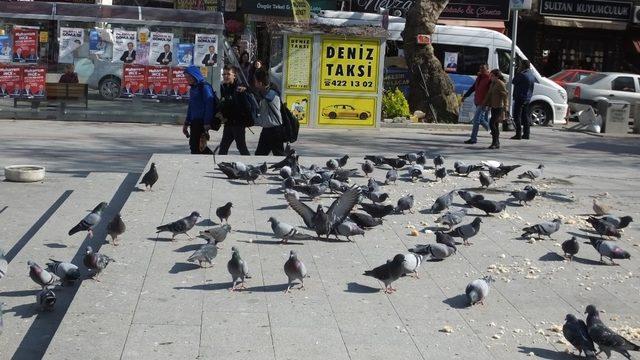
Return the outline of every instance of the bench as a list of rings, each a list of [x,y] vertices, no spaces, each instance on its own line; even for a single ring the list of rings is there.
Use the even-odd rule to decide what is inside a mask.
[[[84,107],[88,109],[88,84],[70,83],[46,83],[46,101],[60,101],[62,110],[66,108],[67,103],[72,101],[84,103]],[[37,108],[44,99],[36,97],[34,98],[20,97],[18,98],[14,98],[14,107],[17,107],[17,102],[31,102],[31,108]]]

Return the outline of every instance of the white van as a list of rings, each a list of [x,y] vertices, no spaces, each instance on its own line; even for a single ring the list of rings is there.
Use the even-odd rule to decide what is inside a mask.
[[[511,40],[506,36],[496,31],[480,28],[436,25],[436,30],[431,39],[436,55],[442,63],[446,65],[445,53],[458,55],[455,71],[448,72],[458,94],[465,92],[473,83],[480,64],[487,63],[491,69],[499,68],[508,78],[509,71]],[[532,121],[543,124],[549,122],[552,118],[554,123],[565,123],[565,117],[567,113],[567,93],[563,88],[551,80],[540,75],[538,71],[532,66],[533,72],[538,81],[534,88],[534,92],[527,113]],[[337,26],[381,25],[382,16],[377,14],[335,11],[321,11],[315,18],[316,22]],[[404,29],[405,18],[389,16],[387,56],[392,55],[385,60],[385,66],[402,67],[406,68],[402,54],[402,38],[401,33]],[[466,113],[472,113],[468,107],[473,107],[472,99],[468,99],[469,104],[465,103]],[[517,46],[516,53],[518,59],[527,59]],[[469,115],[462,115],[460,121],[465,122],[470,121]]]

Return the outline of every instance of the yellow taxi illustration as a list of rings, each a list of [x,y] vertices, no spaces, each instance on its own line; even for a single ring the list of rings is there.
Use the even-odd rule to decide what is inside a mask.
[[[371,117],[371,112],[364,110],[357,109],[350,105],[340,104],[324,107],[321,111],[322,116],[327,117],[331,119],[342,118],[355,118],[365,120]]]

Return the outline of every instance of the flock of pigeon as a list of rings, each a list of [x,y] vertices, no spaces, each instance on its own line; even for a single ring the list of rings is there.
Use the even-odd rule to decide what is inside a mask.
[[[426,166],[428,159],[425,152],[409,153],[394,158],[374,155],[366,155],[360,169],[346,167],[350,156],[327,160],[324,167],[313,165],[307,167],[300,165],[298,153],[292,148],[287,147],[284,160],[267,166],[267,162],[255,167],[239,162],[216,162],[214,153],[214,163],[229,179],[253,182],[271,170],[278,173],[282,180],[281,188],[288,206],[299,215],[310,232],[303,231],[274,217],[268,219],[275,237],[285,244],[291,240],[352,241],[351,237],[365,234],[367,230],[381,225],[387,216],[413,211],[414,195],[407,195],[398,199],[395,206],[388,203],[390,195],[384,188],[404,176],[414,181],[426,179],[432,172],[438,182],[451,175],[468,177],[476,171],[482,188],[490,187],[494,182],[506,177],[522,165],[507,165],[494,161],[484,161],[480,164],[466,164],[457,160],[453,165],[453,171],[448,171],[443,156],[433,157],[433,172]],[[425,260],[442,261],[456,253],[459,245],[472,246],[471,239],[479,233],[482,219],[479,215],[466,222],[469,208],[477,209],[489,216],[503,212],[511,201],[527,204],[535,200],[540,192],[532,185],[544,175],[544,164],[519,174],[517,179],[527,179],[532,182],[521,190],[510,192],[511,198],[501,201],[486,199],[482,194],[466,190],[453,190],[437,198],[429,209],[430,213],[439,215],[435,222],[446,227],[434,232],[435,243],[417,245],[406,253],[397,254],[385,263],[363,273],[384,283],[383,292],[389,294],[395,292],[394,282],[407,275],[418,277],[418,269]],[[564,336],[578,351],[590,359],[596,359],[595,343],[609,358],[613,350],[630,359],[629,351],[640,351],[639,347],[607,327],[600,319],[598,311],[594,305],[586,307],[587,323],[568,313],[563,329]],[[621,231],[634,220],[629,216],[612,216],[610,208],[594,199],[593,210],[597,216],[591,216],[586,220],[601,237],[590,237],[590,243],[600,256],[600,261],[608,257],[610,265],[616,265],[613,259],[629,259],[631,255],[610,238],[621,238]],[[81,278],[80,269],[74,264],[51,259],[45,269],[32,261],[28,261],[30,278],[43,288],[37,295],[37,301],[43,310],[53,311],[56,300],[52,287],[58,282],[64,286]],[[232,230],[229,220],[233,204],[229,202],[215,210],[220,224],[198,234],[208,240],[186,260],[210,267],[217,256],[219,246]],[[227,269],[232,279],[231,291],[246,289],[246,279],[251,279],[247,262],[241,256],[238,248],[232,247]],[[289,292],[297,281],[303,290],[307,273],[306,266],[292,249],[283,269],[288,280],[285,292]],[[202,217],[194,210],[189,216],[157,227],[157,233],[169,232],[173,241],[177,235],[184,234],[192,238],[188,233]],[[489,294],[493,277],[487,276],[470,282],[465,290],[469,305],[483,304]],[[99,281],[98,276],[114,259],[106,255],[95,252],[88,245],[83,261],[92,279]],[[93,238],[93,229],[101,222],[101,214],[108,204],[103,201],[68,232],[69,236],[85,231]],[[522,238],[550,236],[559,230],[562,222],[560,218],[523,228]],[[107,231],[113,245],[119,246],[118,238],[127,228],[118,213],[108,224]],[[581,246],[575,236],[560,245],[569,262],[578,252]],[[153,162],[140,183],[150,191],[159,178],[156,166]],[[327,193],[338,195],[327,210],[319,202],[314,209],[304,202],[314,202]],[[388,168],[384,181],[379,181],[370,176],[376,168]],[[0,249],[0,279],[6,275],[8,264]],[[354,180],[361,170],[368,179],[367,185],[355,185]],[[464,201],[468,208],[452,207],[456,194]],[[2,308],[0,303],[0,332],[2,328]]]

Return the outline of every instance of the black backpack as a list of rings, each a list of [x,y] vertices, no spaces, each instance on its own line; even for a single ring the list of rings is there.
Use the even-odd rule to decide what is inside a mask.
[[[292,113],[287,106],[287,104],[281,102],[280,110],[281,114],[283,129],[283,135],[284,141],[289,143],[293,143],[297,141],[300,125],[299,121]]]

